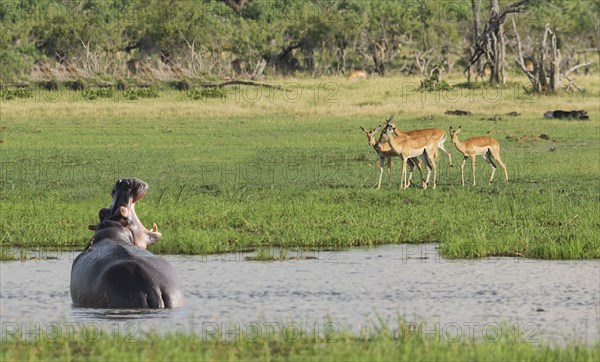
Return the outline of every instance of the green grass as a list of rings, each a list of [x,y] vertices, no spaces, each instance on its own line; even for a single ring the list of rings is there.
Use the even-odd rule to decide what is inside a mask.
[[[82,248],[91,235],[86,226],[96,223],[98,210],[110,204],[110,191],[116,179],[134,176],[149,182],[150,192],[135,210],[147,227],[156,222],[164,236],[151,250],[160,253],[214,253],[260,247],[343,247],[397,243],[439,242],[444,257],[482,257],[492,255],[521,255],[534,258],[562,259],[600,258],[600,184],[600,114],[597,104],[600,92],[597,76],[577,80],[587,89],[585,94],[532,97],[517,86],[499,90],[455,88],[448,93],[417,93],[419,78],[372,78],[354,83],[340,78],[280,80],[286,91],[240,87],[228,90],[227,98],[191,101],[184,92],[164,91],[156,99],[98,99],[88,103],[77,92],[38,92],[32,98],[7,101],[1,104],[2,126],[0,150],[1,199],[0,240],[1,246]],[[482,158],[477,159],[477,187],[461,187],[459,167],[449,168],[446,156],[440,157],[438,190],[413,188],[399,191],[399,166],[395,161],[391,187],[385,182],[381,190],[371,189],[377,179],[376,156],[358,126],[374,127],[394,112],[399,129],[462,126],[461,140],[488,133],[500,141],[511,182],[505,185],[500,168],[491,187],[486,184],[490,170]],[[590,122],[543,120],[543,112],[556,109],[587,109]],[[522,115],[494,122],[481,119],[513,111]],[[474,113],[467,117],[445,116],[447,109],[462,109]],[[458,166],[461,156],[448,139],[446,145]],[[470,184],[470,164],[465,169],[466,182]],[[535,138],[545,132],[550,140]]]
[[[534,344],[507,329],[499,329],[499,333],[487,339],[472,339],[466,336],[458,337],[454,336],[444,337],[430,331],[428,335],[410,332],[402,328],[393,331],[386,327],[373,331],[356,334],[332,327],[327,329],[300,329],[285,323],[286,329],[271,329],[267,332],[259,334],[254,332],[261,329],[261,324],[257,322],[257,328],[242,328],[236,342],[232,333],[228,336],[211,328],[206,330],[212,332],[201,334],[168,333],[161,336],[156,333],[135,334],[121,333],[116,329],[93,335],[75,331],[68,334],[52,335],[35,342],[19,337],[7,336],[0,344],[0,354],[3,361],[55,361],[80,361],[125,360],[131,361],[198,360],[227,360],[300,361],[304,360],[401,361],[474,361],[597,361],[600,356],[600,343],[590,346],[576,341],[559,347],[544,343]]]

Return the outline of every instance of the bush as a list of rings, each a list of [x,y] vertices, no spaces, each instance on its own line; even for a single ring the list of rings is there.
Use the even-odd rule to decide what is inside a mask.
[[[194,100],[210,98],[226,98],[226,91],[222,88],[211,87],[213,88],[195,88],[191,90],[186,93],[187,97]]]
[[[126,89],[123,93],[123,98],[127,100],[136,100],[139,98],[156,98],[159,96],[158,92],[155,88],[149,87],[147,88],[132,88]]]
[[[0,90],[0,98],[3,100],[9,100],[17,98],[29,98],[33,96],[32,91],[28,88],[12,88],[8,87],[10,88],[4,88]]]
[[[427,91],[432,92],[430,91],[450,90],[451,88],[450,84],[444,80],[440,81],[436,75],[433,75],[429,78],[425,79],[421,81],[421,84],[419,88],[420,91]]]
[[[95,100],[99,98],[112,98],[114,93],[113,88],[104,88],[93,87],[85,89],[82,93],[82,97],[86,100]]]

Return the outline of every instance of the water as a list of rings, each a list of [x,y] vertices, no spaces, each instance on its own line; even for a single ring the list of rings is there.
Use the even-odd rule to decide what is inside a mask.
[[[112,310],[72,308],[69,292],[70,267],[77,252],[57,254],[58,259],[0,263],[0,312],[3,336],[26,333],[31,339],[39,336],[48,338],[75,328],[92,330],[99,326],[110,329],[125,339],[139,335],[140,331],[153,329],[192,332],[201,335],[217,331],[235,336],[235,329],[250,333],[265,332],[270,328],[289,329],[298,327],[334,334],[341,328],[356,330],[384,321],[394,328],[398,326],[398,315],[405,321],[400,327],[413,332],[413,323],[425,323],[422,333],[451,341],[469,338],[496,337],[500,325],[521,329],[514,337],[534,344],[544,338],[558,343],[582,339],[592,344],[600,338],[600,261],[546,261],[518,258],[494,258],[470,260],[446,260],[440,257],[434,244],[419,245],[399,245],[341,251],[312,251],[298,252],[313,259],[263,262],[247,261],[244,253],[209,256],[164,256],[176,270],[185,297],[186,307],[169,310]],[[297,256],[291,250],[287,256]]]

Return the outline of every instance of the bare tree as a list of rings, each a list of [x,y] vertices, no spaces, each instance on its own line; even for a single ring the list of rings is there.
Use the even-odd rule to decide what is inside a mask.
[[[471,3],[473,15],[473,28],[471,40],[471,47],[469,50],[470,56],[473,56],[479,36],[480,20],[479,14],[480,4],[481,0],[471,0]],[[478,74],[481,70],[481,64],[479,58],[476,63],[475,73]],[[468,74],[468,79],[470,82],[470,77],[473,69],[469,69]]]
[[[497,30],[490,33],[491,37],[488,40],[488,51],[486,54],[488,57],[488,61],[492,66],[492,72],[490,76],[490,83],[503,84],[506,82],[504,71],[505,47],[504,21],[498,20],[500,13],[500,8],[497,0],[490,0],[490,21],[497,21]]]
[[[530,0],[519,0],[509,5],[502,11],[499,6],[498,0],[490,0],[490,16],[486,24],[484,29],[478,37],[475,47],[465,72],[469,71],[473,65],[479,62],[480,58],[485,55],[486,62],[491,68],[490,83],[505,83],[504,69],[505,49],[504,23],[508,14],[523,12]]]
[[[521,40],[513,18],[512,20],[513,28],[517,43],[517,53],[515,59],[522,71],[526,74],[533,86],[533,90],[537,93],[541,93],[554,92],[560,89],[561,78],[566,79],[570,82],[563,88],[568,91],[583,90],[575,84],[573,78],[569,75],[578,68],[592,64],[594,62],[588,62],[576,65],[565,71],[561,77],[560,66],[561,58],[560,51],[557,46],[556,36],[550,28],[549,24],[546,24],[538,56],[532,55],[528,57],[533,63],[533,68],[527,66],[522,51]],[[547,45],[549,35],[550,37],[550,50]]]
[[[594,36],[596,45],[596,49],[598,53],[599,57],[600,55],[600,18],[596,13],[596,20],[594,26]]]

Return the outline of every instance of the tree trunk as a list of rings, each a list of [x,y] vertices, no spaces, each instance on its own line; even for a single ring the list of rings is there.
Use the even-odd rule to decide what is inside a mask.
[[[504,69],[505,48],[504,29],[503,22],[497,20],[500,15],[500,8],[497,0],[490,0],[490,23],[497,22],[497,28],[491,33],[493,40],[492,44],[493,48],[490,53],[493,55],[493,59],[489,59],[493,66],[490,78],[490,83],[501,84],[505,84]]]
[[[548,85],[545,67],[546,59],[545,54],[546,56],[546,45],[548,32],[550,31],[548,24],[547,24],[544,33],[540,53],[539,66],[535,68],[538,70],[536,74],[539,81],[539,92],[546,92],[548,89]]]
[[[265,59],[261,59],[257,64],[256,68],[251,77],[251,79],[258,79],[262,78],[262,74],[267,64],[267,62]]]
[[[596,45],[596,49],[599,56],[600,58],[600,17],[596,16],[596,21],[594,25],[594,36]]]
[[[560,86],[560,52],[557,48],[556,35],[549,30],[552,36],[551,47],[550,80],[550,91],[553,92],[557,91]]]
[[[480,23],[479,11],[480,7],[480,0],[471,0],[472,9],[473,13],[473,24],[472,45],[472,49],[475,49],[478,40],[480,35],[479,33]],[[479,58],[476,63],[476,67],[475,72],[477,75],[481,70],[481,61]]]

